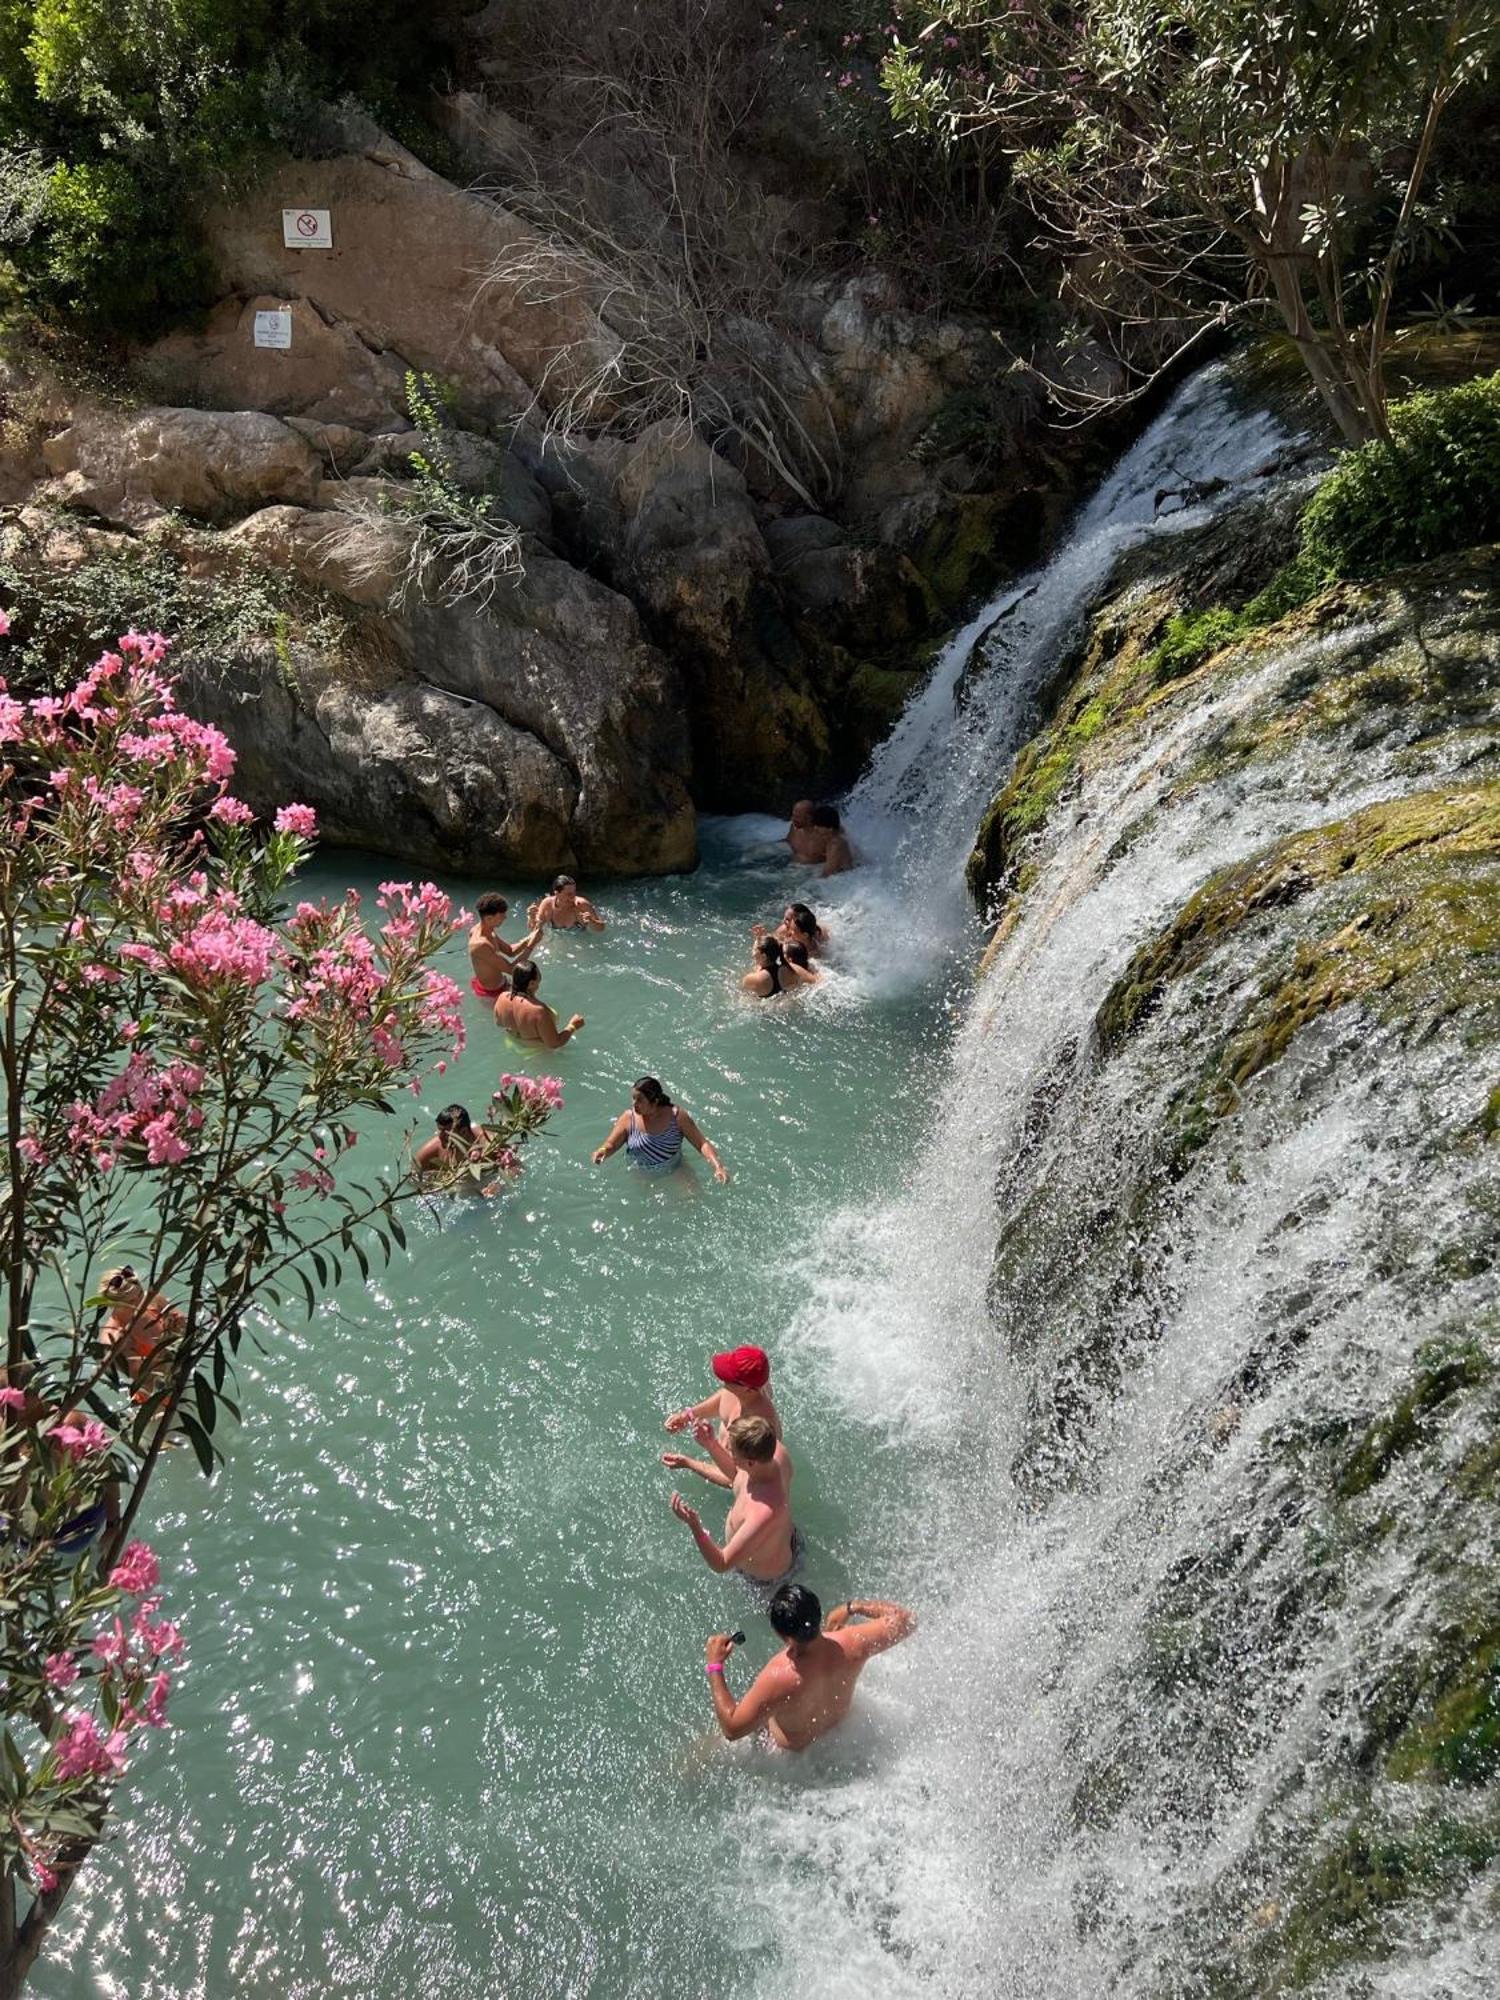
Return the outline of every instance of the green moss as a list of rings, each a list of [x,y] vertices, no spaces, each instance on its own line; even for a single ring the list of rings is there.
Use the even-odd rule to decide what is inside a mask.
[[[998,572],[997,548],[1003,503],[998,495],[974,495],[943,513],[929,530],[913,559],[915,570],[932,599],[936,614],[954,611],[973,600]]]
[[[1361,1497],[1383,1478],[1396,1460],[1433,1434],[1433,1413],[1462,1391],[1486,1381],[1493,1372],[1493,1362],[1476,1342],[1449,1349],[1434,1343],[1423,1357],[1423,1364],[1412,1386],[1389,1413],[1370,1428],[1337,1478],[1335,1490],[1341,1499]]]
[[[1291,836],[1243,863],[1218,872],[1189,900],[1170,927],[1137,953],[1099,1011],[1096,1024],[1106,1053],[1118,1047],[1154,1009],[1167,985],[1195,970],[1233,931],[1267,911],[1296,903],[1326,883],[1364,875],[1406,856],[1494,859],[1500,852],[1500,784],[1467,790],[1430,792],[1373,806],[1344,820]],[[1261,1047],[1232,1057],[1226,1072],[1229,1082],[1241,1082],[1278,1055],[1304,1020],[1402,976],[1455,938],[1460,949],[1491,953],[1500,946],[1495,883],[1487,872],[1472,884],[1447,884],[1440,878],[1368,909],[1352,922],[1299,948],[1298,958],[1243,1028]]]
[[[1424,1714],[1403,1733],[1386,1759],[1386,1775],[1399,1781],[1434,1781],[1481,1785],[1500,1775],[1500,1628],[1500,1624],[1488,1631],[1455,1663],[1436,1689]]]

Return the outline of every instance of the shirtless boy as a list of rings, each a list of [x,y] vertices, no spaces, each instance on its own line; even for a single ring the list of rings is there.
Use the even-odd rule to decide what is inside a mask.
[[[567,875],[558,875],[550,893],[529,909],[530,920],[538,931],[548,927],[557,930],[584,928],[601,932],[605,927],[605,920],[588,900],[578,895],[575,879]]]
[[[706,1670],[718,1725],[726,1740],[736,1741],[764,1726],[780,1748],[799,1752],[840,1723],[850,1711],[856,1683],[867,1660],[908,1638],[917,1625],[913,1613],[898,1604],[877,1600],[853,1600],[830,1611],[825,1621],[818,1597],[803,1585],[782,1585],[767,1608],[771,1624],[786,1645],[758,1674],[742,1699],[737,1701],[726,1685],[725,1665],[734,1644],[727,1634],[712,1635],[706,1643]]]
[[[713,1441],[706,1422],[698,1436],[734,1491],[722,1548],[716,1544],[702,1525],[696,1510],[674,1492],[670,1503],[674,1515],[688,1525],[706,1563],[718,1574],[733,1568],[750,1581],[776,1585],[794,1568],[801,1550],[790,1512],[787,1463],[770,1424],[761,1417],[738,1418],[726,1431],[726,1448]]]
[[[477,921],[469,935],[468,948],[471,964],[471,990],[480,998],[496,999],[503,993],[515,965],[528,959],[542,935],[541,926],[535,926],[519,944],[511,945],[499,932],[508,910],[507,900],[496,892],[488,892],[479,898],[476,907]]]
[[[664,1422],[667,1432],[679,1433],[700,1420],[718,1420],[721,1440],[729,1424],[741,1416],[764,1416],[779,1439],[781,1435],[781,1423],[769,1391],[770,1363],[763,1349],[748,1345],[712,1356],[711,1370],[723,1387],[700,1402],[669,1415]]]

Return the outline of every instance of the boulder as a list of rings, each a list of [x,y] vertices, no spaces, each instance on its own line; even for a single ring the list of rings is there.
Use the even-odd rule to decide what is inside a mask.
[[[246,298],[262,294],[302,300],[334,326],[350,329],[367,349],[443,378],[468,414],[492,423],[515,417],[537,401],[549,409],[578,396],[600,416],[609,406],[591,387],[611,373],[621,345],[593,311],[583,286],[571,283],[566,261],[537,233],[494,201],[463,191],[422,168],[398,147],[371,142],[365,151],[327,159],[283,161],[258,184],[252,199],[221,206],[204,219],[223,290]],[[330,210],[333,244],[330,250],[286,248],[282,239],[282,210],[307,207]]]
[[[298,291],[295,271],[281,288],[250,287],[248,296],[237,294],[219,301],[201,331],[175,331],[137,354],[134,372],[150,393],[164,399],[189,400],[221,409],[255,409],[368,431],[403,423],[405,363],[401,357],[365,340],[351,320],[322,310]],[[283,349],[257,348],[254,343],[255,314],[266,309],[291,313],[291,347]]]
[[[134,528],[165,511],[179,511],[206,521],[219,521],[275,501],[306,504],[314,498],[323,470],[320,458],[308,441],[272,415],[252,410],[218,413],[193,409],[147,409],[134,412],[81,404],[65,428],[45,441],[42,455],[53,482],[50,496],[65,505]]]
[[[224,541],[247,550],[268,567],[292,571],[311,587],[331,590],[358,606],[382,608],[388,605],[401,584],[414,538],[414,528],[397,518],[362,515],[336,510],[275,506],[253,514],[230,530]]]

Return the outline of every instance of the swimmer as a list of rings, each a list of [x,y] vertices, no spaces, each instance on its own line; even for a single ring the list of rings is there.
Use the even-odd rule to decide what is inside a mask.
[[[729,1425],[742,1416],[758,1415],[770,1423],[779,1440],[782,1426],[768,1387],[772,1368],[764,1350],[756,1345],[746,1345],[711,1356],[711,1370],[722,1387],[700,1402],[666,1416],[665,1429],[674,1435],[702,1420],[718,1421],[721,1438]]]
[[[605,921],[592,904],[578,894],[574,877],[560,874],[555,880],[550,893],[530,908],[529,917],[534,927],[561,930],[585,928],[594,931],[604,931]]]
[[[799,986],[815,984],[818,977],[802,967],[788,962],[777,939],[767,933],[756,940],[755,947],[755,968],[743,976],[741,983],[742,990],[762,999],[768,999],[796,990]]]
[[[793,903],[786,907],[781,921],[774,933],[785,949],[792,944],[801,944],[811,956],[819,956],[827,950],[829,941],[828,932],[806,903]]]
[[[724,1488],[733,1488],[736,1468],[731,1455],[708,1419],[699,1419],[692,1426],[694,1440],[710,1454],[706,1462],[681,1452],[668,1451],[661,1454],[661,1464],[670,1469],[691,1471],[709,1483]],[[775,1462],[789,1493],[794,1471],[793,1464],[775,1427],[771,1426],[776,1439]]]
[[[542,936],[541,926],[534,925],[528,936],[513,946],[499,932],[508,910],[507,900],[496,892],[487,892],[478,899],[476,906],[477,921],[469,934],[468,949],[471,965],[471,989],[478,997],[495,1000],[506,990],[509,975],[516,964],[528,958]]]
[[[822,984],[823,974],[811,965],[807,947],[800,942],[786,945],[783,956],[788,967],[803,974],[803,983],[809,985]]]
[[[857,865],[852,848],[842,828],[840,816],[836,807],[824,804],[813,807],[812,820],[813,829],[823,835],[821,875],[825,878],[846,872]]]
[[[564,1046],[585,1026],[584,1017],[576,1013],[560,1029],[553,1008],[535,998],[540,980],[540,968],[533,963],[523,963],[516,967],[511,977],[509,992],[502,993],[495,1003],[494,1016],[497,1024],[520,1041],[554,1049]]]
[[[669,1172],[681,1163],[683,1141],[694,1147],[711,1167],[717,1183],[726,1184],[729,1177],[716,1152],[689,1114],[671,1100],[656,1077],[644,1076],[633,1085],[631,1108],[617,1119],[605,1143],[593,1152],[592,1163],[599,1166],[624,1145],[629,1163],[655,1175]]]
[[[501,1184],[497,1180],[480,1188],[477,1172],[464,1176],[463,1169],[473,1155],[485,1146],[491,1135],[486,1127],[474,1124],[466,1107],[456,1102],[437,1114],[435,1135],[423,1143],[412,1157],[415,1172],[439,1187],[450,1187],[467,1178],[467,1191],[493,1195]]]
[[[904,1641],[917,1628],[913,1613],[901,1605],[880,1600],[852,1599],[823,1616],[819,1598],[802,1584],[790,1583],[777,1590],[768,1608],[769,1621],[786,1646],[756,1676],[743,1698],[736,1700],[726,1685],[725,1665],[735,1643],[728,1634],[715,1634],[705,1643],[706,1671],[720,1733],[732,1743],[764,1727],[778,1747],[799,1752],[843,1721],[850,1710],[857,1680],[868,1660]]]
[[[110,1302],[110,1309],[100,1329],[100,1340],[110,1359],[137,1385],[138,1397],[161,1386],[171,1345],[187,1330],[184,1315],[160,1294],[149,1295],[134,1269],[128,1265],[105,1272],[100,1285],[101,1294]]]
[[[710,1448],[717,1463],[728,1472],[733,1498],[726,1524],[724,1545],[719,1547],[703,1527],[697,1512],[674,1491],[670,1503],[673,1514],[688,1525],[707,1565],[719,1575],[732,1568],[754,1583],[776,1585],[788,1576],[800,1559],[801,1543],[791,1517],[785,1455],[769,1422],[759,1417],[740,1417],[727,1429],[725,1447],[714,1443]]]
[[[811,800],[800,800],[792,807],[789,825],[784,838],[795,861],[806,863],[822,862],[826,841],[822,833],[815,828],[813,818],[814,806]]]

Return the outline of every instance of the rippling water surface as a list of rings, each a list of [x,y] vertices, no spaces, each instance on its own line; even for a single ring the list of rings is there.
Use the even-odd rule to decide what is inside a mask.
[[[711,1740],[701,1655],[706,1632],[746,1625],[752,1664],[770,1655],[770,1629],[742,1585],[712,1576],[669,1511],[661,1414],[709,1390],[708,1354],[748,1339],[767,1346],[798,1470],[798,1514],[811,1546],[806,1578],[830,1595],[882,1590],[907,1470],[896,1436],[920,1385],[882,1375],[880,1354],[830,1356],[812,1315],[808,1253],[832,1212],[895,1186],[924,1122],[925,1090],[947,1019],[934,983],[892,991],[886,934],[854,876],[829,908],[845,949],[825,990],[772,1006],[740,997],[750,923],[809,890],[767,821],[707,828],[705,867],[692,878],[604,890],[605,935],[549,937],[542,958],[547,997],[589,1020],[583,1037],[553,1058],[567,1101],[504,1202],[407,1210],[410,1250],[368,1288],[347,1281],[309,1324],[264,1332],[241,1374],[246,1419],[212,1488],[182,1455],[157,1482],[157,1528],[191,1644],[172,1733],[152,1745],[126,1795],[124,1837],[95,1860],[37,1990],[47,1995],[187,1996],[693,1994],[746,1984],[776,1920],[736,1878],[747,1787],[764,1783],[765,1754]],[[698,1159],[663,1182],[588,1161],[643,1070],[658,1073],[719,1147],[734,1179],[720,1190]],[[515,1054],[472,1000],[468,1052],[411,1107],[424,1137],[436,1108],[456,1096],[477,1110]],[[313,890],[371,889],[389,867],[335,855],[311,872]],[[833,1758],[808,1759],[797,1781],[817,1785],[869,1752],[856,1734]],[[711,1488],[677,1474],[714,1527],[722,1510]]]

